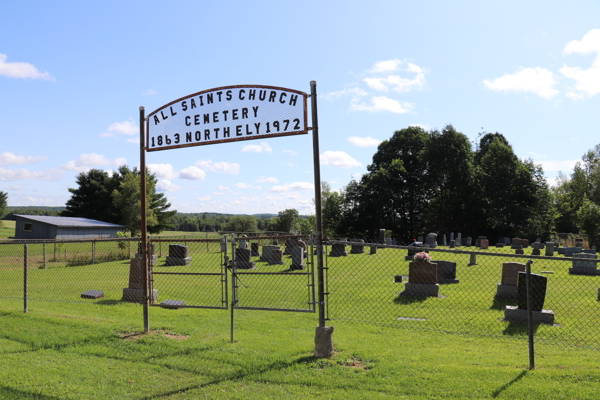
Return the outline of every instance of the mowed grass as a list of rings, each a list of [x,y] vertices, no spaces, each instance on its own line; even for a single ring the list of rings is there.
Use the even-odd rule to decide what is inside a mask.
[[[468,266],[469,255],[431,252],[434,258],[457,262],[459,284],[442,285],[440,298],[412,299],[400,296],[404,283],[393,283],[394,275],[408,275],[407,250],[379,249],[377,255],[355,254],[339,258],[327,258],[330,324],[334,326],[335,353],[330,361],[312,358],[316,314],[236,310],[236,344],[229,343],[229,310],[172,309],[150,308],[151,336],[137,335],[142,327],[142,307],[120,301],[122,289],[128,285],[129,264],[128,260],[77,266],[29,269],[30,313],[22,314],[23,268],[0,267],[0,351],[5,368],[0,368],[0,399],[75,399],[102,398],[127,399],[282,398],[422,398],[535,398],[596,399],[600,384],[600,352],[577,346],[598,347],[599,305],[590,291],[600,283],[596,277],[568,276],[569,261],[556,260],[533,263],[534,272],[550,270],[546,307],[556,312],[557,326],[537,326],[537,370],[528,372],[526,328],[502,321],[502,305],[494,303],[493,298],[504,259],[479,254],[477,266]],[[182,300],[191,305],[222,306],[225,283],[231,296],[231,275],[223,282],[219,243],[188,243],[192,262],[189,266],[164,267],[168,243],[157,244],[158,259],[154,272],[197,272],[218,274],[205,276],[154,275],[154,288],[159,291],[159,302],[168,299]],[[289,270],[291,260],[286,256],[284,265],[267,265],[256,258],[257,269],[244,271],[237,282],[240,305],[287,308],[306,308],[310,292],[311,277]],[[88,289],[105,290],[104,300],[82,300],[78,295]],[[282,272],[277,275],[260,275],[259,272]],[[452,335],[440,331],[459,332],[464,335]]]
[[[7,239],[15,236],[15,227],[16,221],[0,220],[0,239]]]

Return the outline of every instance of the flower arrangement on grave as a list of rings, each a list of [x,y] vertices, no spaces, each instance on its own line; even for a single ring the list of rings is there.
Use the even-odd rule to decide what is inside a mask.
[[[418,252],[420,253],[416,253],[413,258],[413,261],[418,262],[428,262],[428,263],[432,261],[432,256],[425,252]]]

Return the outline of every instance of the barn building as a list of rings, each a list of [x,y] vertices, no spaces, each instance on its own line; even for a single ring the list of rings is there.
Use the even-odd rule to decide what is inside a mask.
[[[41,216],[27,215],[15,215],[15,239],[77,239],[100,238],[109,238],[116,237],[116,232],[122,231],[124,227],[120,225],[89,219],[85,218],[71,217]]]

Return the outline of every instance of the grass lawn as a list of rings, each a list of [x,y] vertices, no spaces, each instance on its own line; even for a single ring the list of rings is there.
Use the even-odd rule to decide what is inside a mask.
[[[0,239],[7,239],[11,237],[14,237],[15,233],[15,225],[16,221],[0,220]]]
[[[469,254],[430,252],[434,259],[456,261],[459,284],[442,285],[439,298],[407,299],[399,295],[405,285],[393,282],[394,275],[408,275],[406,250],[380,249],[376,255],[360,254],[328,259],[329,318],[333,318],[335,354],[329,361],[312,358],[316,314],[236,310],[236,344],[229,344],[229,311],[221,310],[150,308],[151,336],[138,335],[142,325],[142,307],[118,301],[128,281],[129,264],[127,260],[67,266],[57,264],[41,270],[38,263],[29,270],[30,313],[22,314],[23,272],[17,254],[22,248],[8,252],[9,246],[0,246],[0,259],[13,255],[15,264],[0,261],[0,366],[0,399],[74,399],[335,398],[346,399],[385,398],[446,399],[450,398],[597,399],[600,386],[600,353],[597,346],[600,323],[600,304],[594,296],[600,278],[568,275],[569,260],[537,260],[533,266],[534,272],[550,271],[545,307],[556,313],[556,326],[537,326],[537,370],[528,371],[526,328],[503,321],[502,305],[492,301],[503,263],[509,259],[478,254],[476,266],[468,266]],[[289,270],[291,260],[286,256],[284,265],[268,265],[255,259],[258,268],[239,276],[238,287],[240,306],[259,307],[306,308],[310,290],[310,277]],[[184,300],[190,305],[221,306],[224,299],[222,275],[154,275],[154,288],[159,290],[159,302],[167,299]],[[163,267],[168,243],[158,244],[155,271],[221,273],[219,243],[189,243],[191,262],[190,266]],[[78,295],[88,289],[105,290],[104,300],[81,300]],[[285,272],[278,275],[260,275],[259,272]]]

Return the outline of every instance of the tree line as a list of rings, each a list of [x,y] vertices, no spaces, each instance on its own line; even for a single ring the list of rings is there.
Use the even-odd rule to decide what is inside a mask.
[[[444,129],[427,131],[419,127],[410,127],[394,132],[391,138],[382,142],[375,153],[366,173],[358,180],[352,180],[340,192],[332,191],[328,184],[322,184],[324,229],[327,237],[361,237],[367,239],[375,239],[380,228],[386,229],[401,242],[408,243],[417,236],[433,232],[440,233],[461,232],[463,237],[484,235],[493,240],[501,236],[531,238],[549,238],[563,214],[558,211],[555,189],[551,190],[541,168],[530,159],[520,160],[503,134],[482,132],[474,150],[466,135],[447,125]],[[568,229],[575,229],[575,224]]]

